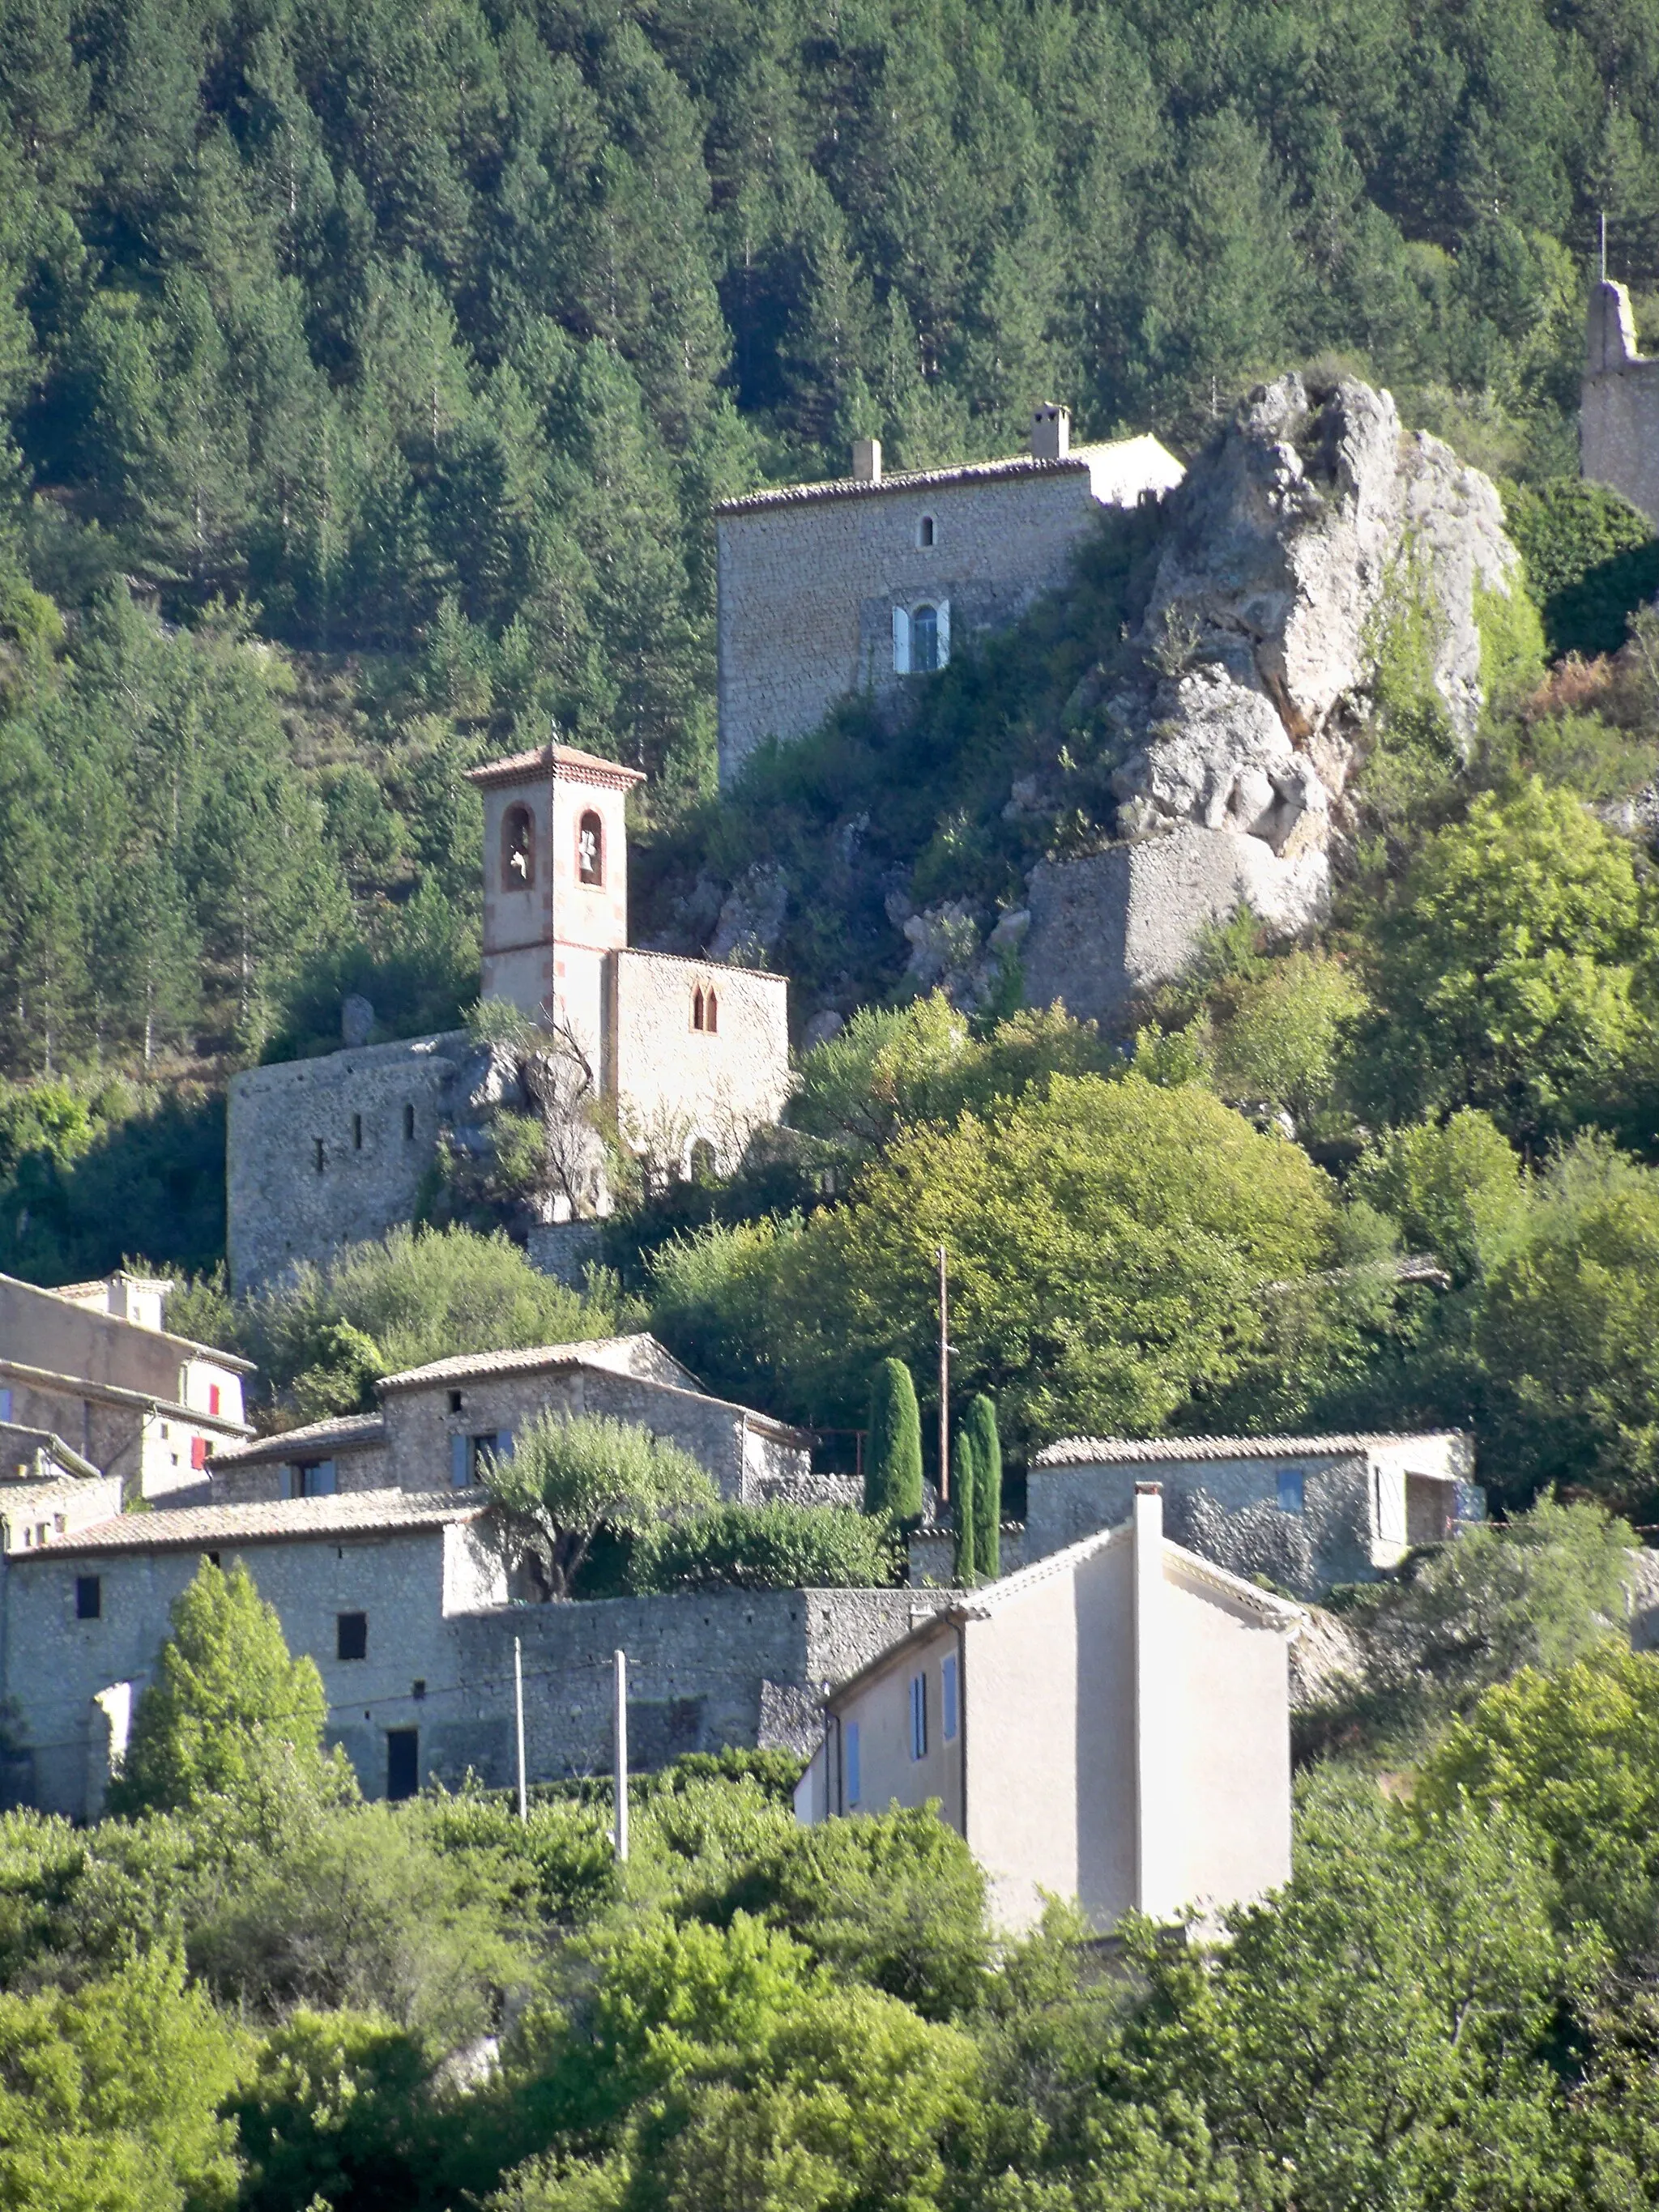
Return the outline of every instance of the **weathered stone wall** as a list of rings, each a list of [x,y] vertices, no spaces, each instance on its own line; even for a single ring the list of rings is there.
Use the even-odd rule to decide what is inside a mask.
[[[450,1484],[453,1437],[516,1431],[544,1408],[568,1415],[599,1414],[641,1426],[680,1445],[706,1467],[725,1498],[744,1496],[744,1422],[743,1409],[696,1392],[593,1368],[573,1367],[465,1381],[458,1384],[388,1391],[385,1399],[391,1480],[407,1491],[441,1489]],[[452,1390],[459,1391],[461,1409],[450,1411]]]
[[[1109,496],[1132,504],[1141,489],[1178,480],[1179,465],[1151,439],[1126,442],[1125,448],[1083,448],[1064,461],[1009,463],[982,471],[941,471],[930,477],[843,483],[731,502],[717,511],[719,704],[720,780],[728,784],[752,748],[768,738],[798,738],[815,727],[835,701],[850,691],[894,686],[892,609],[949,600],[952,646],[975,627],[1004,625],[1066,578],[1074,550]],[[1133,449],[1136,466],[1128,480],[1091,474],[1091,456]],[[923,517],[933,518],[933,544],[921,544]]]
[[[227,1148],[228,1248],[231,1281],[239,1292],[276,1280],[299,1260],[322,1258],[347,1243],[379,1237],[412,1218],[422,1180],[431,1166],[446,1109],[446,1087],[471,1049],[470,1039],[458,1032],[251,1069],[232,1078],[228,1089]]]
[[[1029,879],[1030,927],[1021,952],[1026,1001],[1042,1007],[1060,1000],[1073,1016],[1113,1028],[1126,1024],[1137,996],[1177,975],[1190,959],[1204,927],[1229,920],[1243,902],[1267,922],[1296,925],[1302,905],[1295,860],[1282,860],[1261,839],[1237,832],[1194,828],[1160,837],[1119,845],[1074,861],[1038,863]]]
[[[700,1141],[712,1146],[720,1171],[734,1170],[754,1129],[780,1120],[790,1090],[787,978],[752,969],[627,949],[612,954],[615,1058],[611,1083],[624,1137],[659,1160],[690,1172],[693,1147]],[[713,1032],[693,1027],[694,994],[699,988],[717,997],[717,1025]]]
[[[611,1763],[611,1655],[621,1647],[630,1658],[630,1753],[636,1769],[658,1765],[684,1751],[782,1742],[805,1748],[821,1686],[846,1678],[950,1594],[893,1590],[728,1591],[562,1605],[503,1606],[500,1568],[464,1522],[363,1540],[263,1541],[220,1553],[226,1569],[240,1556],[279,1614],[290,1649],[316,1660],[328,1695],[330,1739],[345,1746],[368,1796],[386,1793],[388,1729],[418,1729],[419,1777],[458,1782],[470,1768],[495,1786],[513,1780],[513,1642],[522,1640],[529,1778],[542,1781],[605,1770]],[[148,1552],[38,1553],[6,1567],[0,1613],[0,1694],[13,1699],[29,1755],[27,1775],[8,1782],[26,1801],[77,1818],[97,1808],[102,1745],[93,1701],[112,1684],[146,1679],[168,1629],[168,1607],[197,1571],[198,1553],[177,1548]],[[343,1611],[367,1614],[368,1657],[356,1662],[337,1659],[337,1617]],[[100,1577],[101,1618],[76,1619],[76,1578]]]
[[[1639,353],[1629,295],[1624,285],[1604,279],[1592,288],[1588,313],[1585,372],[1581,388],[1581,468],[1584,478],[1612,487],[1638,507],[1659,528],[1659,359]]]

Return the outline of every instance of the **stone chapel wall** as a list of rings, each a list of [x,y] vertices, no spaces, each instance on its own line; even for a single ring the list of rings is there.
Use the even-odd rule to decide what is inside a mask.
[[[1583,477],[1618,490],[1659,527],[1659,358],[1640,354],[1629,295],[1624,285],[1605,279],[1593,286],[1588,314],[1585,373],[1581,388],[1581,466]]]

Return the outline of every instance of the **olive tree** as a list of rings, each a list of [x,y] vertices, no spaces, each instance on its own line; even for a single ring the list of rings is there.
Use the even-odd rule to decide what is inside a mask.
[[[486,1457],[483,1478],[495,1509],[497,1535],[506,1549],[536,1562],[554,1599],[567,1599],[601,1527],[625,1534],[641,1533],[664,1519],[713,1507],[719,1495],[708,1473],[690,1453],[638,1426],[603,1416],[569,1417],[547,1409],[533,1416],[516,1435],[512,1455]]]

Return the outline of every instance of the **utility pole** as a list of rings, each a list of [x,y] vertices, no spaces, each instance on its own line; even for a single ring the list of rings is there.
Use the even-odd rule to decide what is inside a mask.
[[[939,1495],[941,1504],[950,1502],[949,1443],[949,1367],[947,1256],[945,1246],[938,1247],[939,1276]]]
[[[627,1663],[624,1651],[619,1649],[614,1653],[614,1712],[613,1729],[615,1763],[614,1776],[615,1810],[614,1841],[615,1856],[619,1863],[628,1861],[629,1850],[628,1749],[627,1735]]]
[[[525,1722],[521,1639],[514,1637],[514,1687],[517,1763],[517,1790],[519,1816],[522,1823],[527,1821],[527,1806]]]
[[[1599,216],[1600,249],[1599,255],[1601,282],[1607,282],[1607,219],[1604,210]]]

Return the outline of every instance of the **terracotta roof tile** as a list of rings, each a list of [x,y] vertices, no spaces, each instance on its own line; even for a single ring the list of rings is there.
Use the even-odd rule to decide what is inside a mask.
[[[127,1514],[84,1527],[38,1551],[15,1554],[10,1565],[64,1554],[228,1547],[263,1541],[325,1540],[402,1532],[476,1517],[486,1510],[486,1502],[476,1491],[462,1494],[386,1490]]]
[[[466,772],[467,779],[482,787],[521,781],[538,769],[550,769],[556,775],[562,771],[577,780],[589,780],[623,788],[646,781],[644,772],[562,744],[553,744],[488,763]]]
[[[1187,1463],[1289,1456],[1316,1457],[1347,1457],[1378,1446],[1442,1442],[1456,1431],[1379,1432],[1303,1436],[1164,1437],[1150,1439],[1082,1437],[1062,1439],[1040,1451],[1030,1462],[1034,1468],[1097,1464]]]
[[[297,1448],[307,1452],[367,1448],[384,1442],[386,1433],[383,1418],[377,1413],[331,1418],[231,1446],[210,1455],[210,1469],[272,1462],[283,1462],[295,1458]]]

